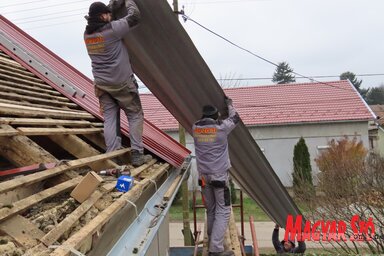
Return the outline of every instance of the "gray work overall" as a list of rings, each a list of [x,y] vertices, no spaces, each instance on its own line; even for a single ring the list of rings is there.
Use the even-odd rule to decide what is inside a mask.
[[[207,214],[207,228],[209,239],[209,252],[221,252],[225,250],[223,245],[224,238],[231,212],[230,201],[230,197],[228,185],[228,171],[231,166],[228,153],[228,145],[227,138],[229,134],[235,127],[239,121],[239,117],[232,105],[228,105],[228,109],[229,117],[224,120],[216,120],[209,118],[204,118],[196,122],[193,126],[193,133],[197,165],[200,180],[204,180],[202,188]]]
[[[102,113],[104,117],[104,135],[107,148],[107,152],[121,148],[120,123],[120,108],[124,111],[128,119],[130,136],[131,148],[143,153],[142,132],[143,134],[143,112],[138,92],[138,87],[134,78],[128,51],[124,43],[123,39],[137,22],[140,16],[140,12],[133,0],[127,0],[126,5],[128,14],[123,18],[109,22],[90,34],[84,32],[84,41],[89,55],[92,62],[92,72],[94,77],[95,93],[99,100]]]

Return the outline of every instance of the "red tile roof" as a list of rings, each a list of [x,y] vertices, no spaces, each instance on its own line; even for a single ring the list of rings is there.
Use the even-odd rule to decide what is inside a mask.
[[[370,107],[376,116],[380,118],[377,120],[380,125],[383,126],[384,124],[384,105],[370,105]]]
[[[234,105],[238,111],[243,121],[247,126],[269,125],[275,125],[301,123],[326,122],[369,120],[375,117],[367,105],[349,81],[345,80],[320,83],[297,83],[281,85],[256,86],[250,87],[232,88],[224,90],[227,96],[233,99]],[[146,118],[162,130],[173,130],[178,128],[178,123],[173,117],[152,94],[143,94],[141,96]]]

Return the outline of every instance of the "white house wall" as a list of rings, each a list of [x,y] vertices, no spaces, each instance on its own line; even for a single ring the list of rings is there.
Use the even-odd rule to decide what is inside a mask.
[[[364,146],[368,149],[369,144],[368,133],[368,121],[361,122],[352,122],[320,124],[303,124],[279,126],[249,127],[250,133],[264,153],[269,162],[284,185],[285,186],[292,186],[292,180],[291,176],[293,163],[292,163],[294,147],[302,135],[305,140],[309,150],[314,179],[315,184],[317,180],[316,176],[319,172],[314,159],[317,158],[321,150],[325,149],[329,141],[333,139],[337,140],[347,136],[351,138],[355,137],[363,142]],[[189,184],[191,189],[197,184],[191,180],[197,180],[195,171],[197,167],[194,160]],[[192,137],[188,134],[186,137],[187,148],[192,151],[194,157],[194,147]],[[166,132],[178,141],[178,134],[176,131]]]

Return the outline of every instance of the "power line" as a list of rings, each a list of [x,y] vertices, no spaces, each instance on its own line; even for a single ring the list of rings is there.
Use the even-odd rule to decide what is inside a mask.
[[[58,23],[49,24],[35,27],[24,28],[24,30],[30,30],[43,28],[56,26],[69,24],[70,23],[79,22],[79,19],[75,19],[77,20],[72,20],[64,22]]]
[[[70,12],[84,10],[82,9],[77,8],[77,9],[68,10],[56,12],[52,12],[47,14],[44,14],[44,17],[49,16],[53,16],[51,15],[66,13]],[[14,21],[29,20],[29,19],[40,18],[42,17],[41,13],[40,15],[31,16],[27,17],[18,18],[11,20]]]
[[[4,8],[16,6],[29,4],[32,3],[36,3],[41,2],[48,1],[50,0],[34,0],[36,1],[32,1],[20,3],[13,4],[2,6],[0,6],[0,8]]]
[[[52,7],[62,6],[76,3],[89,1],[91,0],[78,0],[76,1],[68,2],[57,4],[39,7],[32,8],[28,9],[25,9],[13,11],[3,13],[3,15],[6,14],[11,14],[23,12],[29,11],[36,10],[44,9]]]
[[[241,81],[260,80],[272,80],[272,77],[251,77],[247,78],[217,78],[217,80],[224,81]],[[355,74],[355,76],[360,77],[367,77],[380,76],[384,76],[384,73],[376,73],[372,74]],[[309,76],[309,78],[338,78],[341,76],[337,75],[319,75],[315,76]],[[298,77],[295,79],[308,79],[305,77]]]
[[[279,66],[279,65],[259,55],[254,53],[246,48],[242,47],[228,39],[213,31],[205,26],[194,20],[185,14],[184,11],[180,11],[182,12],[178,12],[178,14],[182,15],[183,18],[185,22],[189,20],[204,29],[234,46],[264,61],[268,63],[277,67]],[[327,83],[315,80],[313,78],[306,76],[294,71],[290,72],[292,73],[303,78],[307,78],[307,79],[315,81],[315,82],[323,84],[331,87],[343,90],[352,90],[335,86],[332,85]]]
[[[34,20],[30,21],[25,21],[17,23],[19,24],[27,24],[41,21],[54,20],[60,18],[65,18],[69,17],[78,16],[84,14],[83,12],[81,13],[73,14],[69,15],[59,16],[47,18]]]
[[[198,2],[192,2],[192,4],[213,4],[224,3],[222,4],[229,3],[236,3],[251,2],[264,1],[266,0],[233,0],[227,1],[221,0],[223,1],[218,0],[220,1],[214,1]]]

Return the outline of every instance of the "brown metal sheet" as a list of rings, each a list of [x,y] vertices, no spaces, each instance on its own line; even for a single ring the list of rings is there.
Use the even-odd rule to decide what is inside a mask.
[[[224,102],[224,93],[213,75],[186,32],[179,22],[168,3],[164,0],[136,0],[142,15],[141,23],[125,38],[126,45],[129,50],[135,72],[150,90],[187,130],[191,133],[192,124],[201,117],[201,107],[206,104],[215,104],[223,114],[226,109]],[[287,214],[298,215],[300,212],[275,173],[267,160],[242,122],[230,135],[229,143],[231,160],[234,168],[232,174],[244,191],[256,201],[270,217],[284,227]],[[124,9],[122,9],[120,15],[124,15]]]

